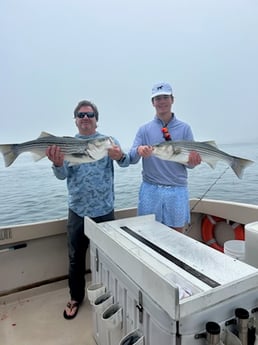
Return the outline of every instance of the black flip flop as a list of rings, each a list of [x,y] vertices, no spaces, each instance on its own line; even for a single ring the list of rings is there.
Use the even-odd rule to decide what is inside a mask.
[[[67,314],[66,310],[64,310],[63,315],[65,319],[69,320],[75,318],[78,312],[79,308],[79,303],[75,301],[76,302],[69,302],[67,303],[67,307],[71,310],[75,308],[77,309],[75,310],[74,314],[70,315]]]

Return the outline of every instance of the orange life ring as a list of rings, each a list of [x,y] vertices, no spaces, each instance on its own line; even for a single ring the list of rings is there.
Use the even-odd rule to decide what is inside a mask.
[[[202,234],[202,238],[205,243],[211,247],[219,251],[224,252],[224,251],[223,247],[219,245],[216,241],[215,236],[215,228],[217,223],[220,222],[226,222],[226,220],[222,218],[214,216],[206,215],[203,220],[202,223],[202,228],[201,230]],[[235,238],[237,240],[244,240],[245,238],[244,229],[242,225],[238,223],[234,223],[231,225],[234,230]]]

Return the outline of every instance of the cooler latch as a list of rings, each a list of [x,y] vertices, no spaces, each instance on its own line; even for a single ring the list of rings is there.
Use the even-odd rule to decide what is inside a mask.
[[[142,306],[143,302],[143,296],[141,291],[139,291],[138,296],[138,305],[137,303],[136,307],[139,311],[139,323],[143,323],[143,304]]]

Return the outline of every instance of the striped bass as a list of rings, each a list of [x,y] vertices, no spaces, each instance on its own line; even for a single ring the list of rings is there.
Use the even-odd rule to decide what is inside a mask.
[[[198,142],[194,141],[167,141],[152,146],[153,150],[152,155],[153,155],[163,160],[174,161],[186,165],[188,164],[189,151],[194,151],[198,152],[201,157],[202,162],[207,163],[210,167],[214,169],[218,161],[222,161],[228,164],[232,169],[238,178],[242,178],[243,174],[245,168],[254,163],[253,161],[243,158],[235,156],[230,155],[225,152],[218,149],[216,143],[213,141]]]
[[[33,153],[35,161],[37,161],[45,157],[47,147],[54,145],[59,146],[64,155],[64,159],[68,161],[70,165],[93,162],[99,160],[108,155],[108,149],[114,145],[112,138],[104,136],[102,137],[91,139],[80,139],[73,137],[60,137],[44,132],[36,139],[18,144],[4,144],[0,145],[0,151],[3,155],[5,164],[6,167],[10,166],[21,153],[28,152]]]

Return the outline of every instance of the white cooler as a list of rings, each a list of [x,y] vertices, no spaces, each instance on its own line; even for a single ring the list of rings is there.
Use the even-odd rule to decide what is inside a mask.
[[[112,294],[114,298],[114,303],[118,303],[122,309],[122,334],[128,344],[135,344],[126,338],[128,334],[135,334],[136,331],[143,335],[141,342],[146,345],[183,345],[206,344],[205,335],[205,327],[207,322],[217,322],[221,327],[222,331],[232,326],[232,321],[235,317],[235,308],[244,308],[252,315],[252,309],[258,306],[258,270],[254,267],[228,256],[182,234],[156,221],[153,214],[148,216],[134,217],[97,224],[88,218],[85,218],[85,233],[90,239],[90,247],[92,278],[93,283],[102,283]]]
[[[245,226],[245,240],[246,246],[245,250],[246,250],[245,262],[249,264],[258,268],[258,222],[252,222],[254,223],[250,223]]]

